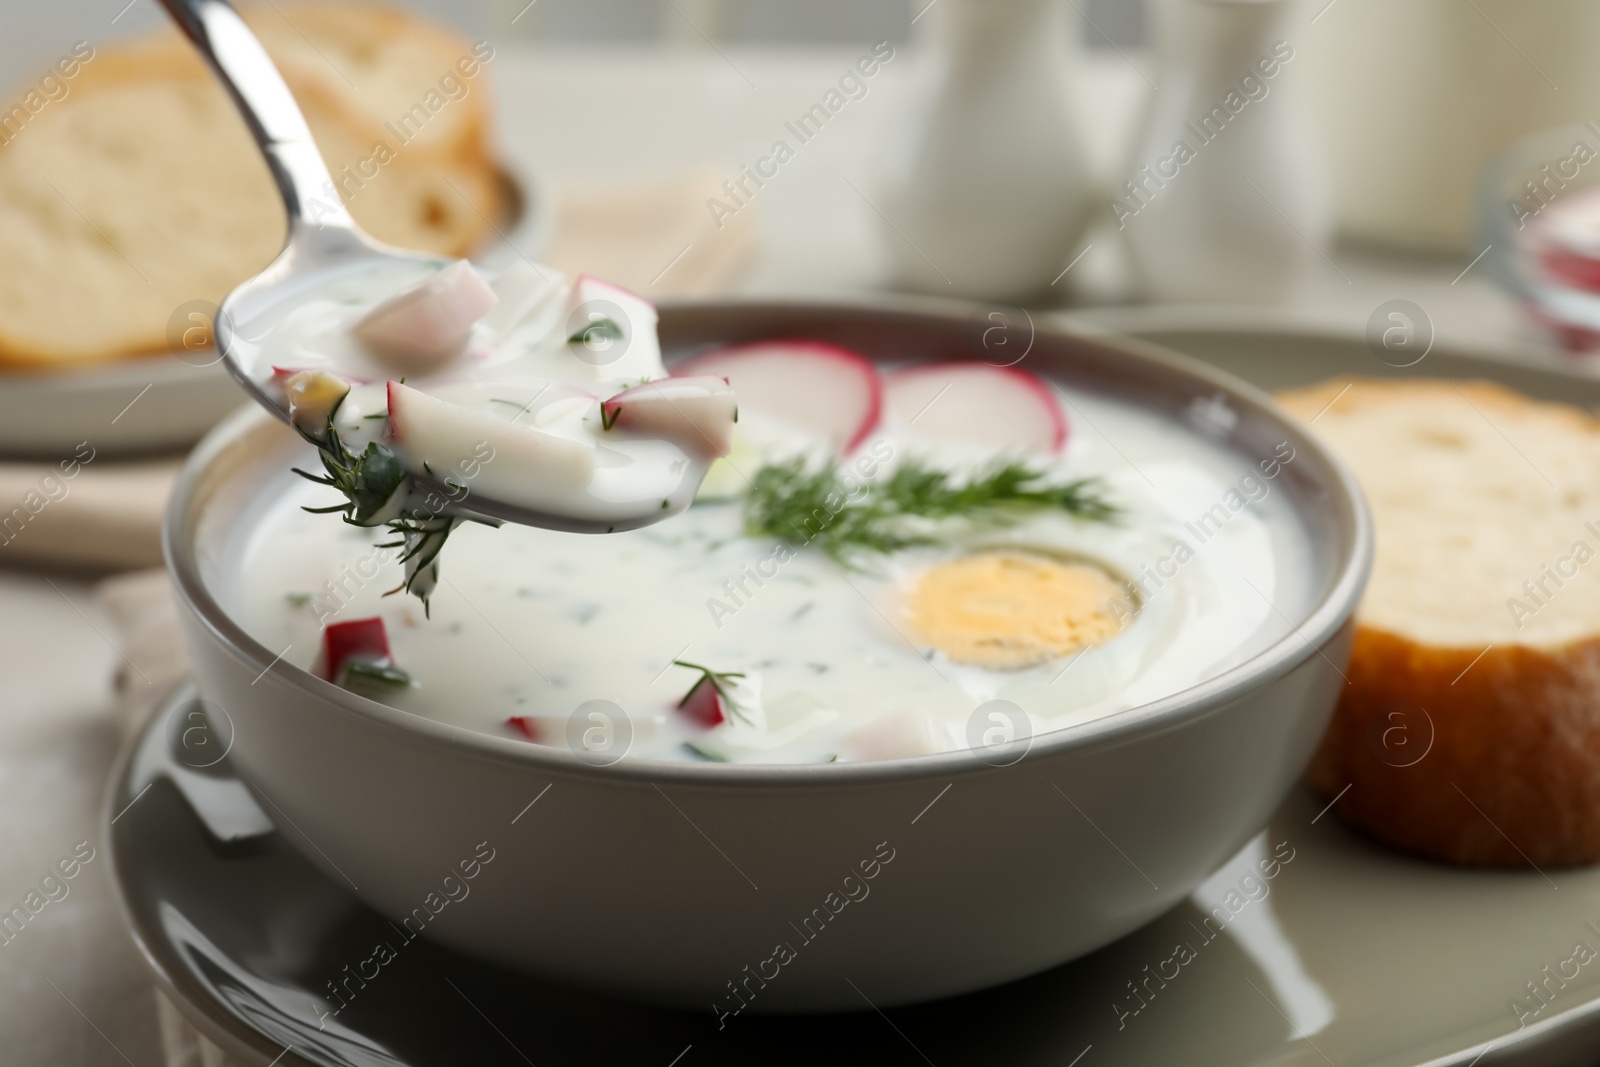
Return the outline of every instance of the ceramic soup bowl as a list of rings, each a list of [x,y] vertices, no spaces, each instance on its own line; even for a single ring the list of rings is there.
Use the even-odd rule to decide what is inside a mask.
[[[197,684],[232,736],[230,759],[273,823],[314,863],[391,919],[397,941],[423,935],[563,981],[714,1013],[835,1011],[894,1005],[960,993],[1038,972],[1103,946],[1172,907],[1262,826],[1304,769],[1334,707],[1373,550],[1372,526],[1357,486],[1336,460],[1256,390],[1194,362],[1131,342],[1041,328],[1028,339],[1027,368],[1066,387],[1123,400],[1225,443],[1245,471],[1287,441],[1297,457],[1273,481],[1304,529],[1295,566],[1305,602],[1275,607],[1281,631],[1251,656],[1202,683],[1130,710],[1038,736],[1003,755],[973,749],[876,762],[789,766],[623,760],[602,767],[567,749],[475,732],[388,708],[283,662],[229,616],[229,592],[255,523],[310,448],[260,412],[243,412],[214,431],[191,456],[171,501],[164,541]],[[945,304],[859,305],[716,303],[663,308],[660,331],[669,359],[711,344],[806,336],[851,347],[878,361],[989,358],[985,320]]]

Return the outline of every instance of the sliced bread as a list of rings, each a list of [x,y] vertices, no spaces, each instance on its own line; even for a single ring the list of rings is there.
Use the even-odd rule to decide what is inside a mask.
[[[1398,847],[1448,862],[1505,866],[1557,866],[1600,862],[1600,422],[1573,407],[1536,401],[1486,382],[1340,380],[1281,394],[1279,399],[1350,464],[1367,493],[1377,525],[1377,554],[1372,580],[1357,614],[1359,626],[1344,692],[1308,778],[1349,822]]]
[[[0,365],[57,367],[166,348],[168,320],[181,305],[196,300],[216,301],[271,260],[283,242],[284,217],[267,171],[228,101],[205,82],[148,82],[113,93],[84,94],[44,113],[0,155]]]
[[[245,18],[277,63],[297,97],[318,96],[337,101],[363,142],[382,140],[422,160],[480,159],[484,154],[490,116],[487,62],[492,62],[493,48],[486,42],[472,42],[449,30],[393,6],[299,4],[256,4],[241,8]]]
[[[335,113],[367,147],[381,139],[397,150],[403,145],[414,163],[456,160],[480,160],[485,156],[491,107],[486,64],[493,61],[492,45],[471,42],[449,29],[392,6],[356,4],[240,4],[239,13],[261,41],[304,111]],[[191,44],[172,27],[164,27],[99,51],[75,82],[75,91],[121,86],[135,80],[210,79],[212,75]]]
[[[232,104],[186,43],[170,35],[127,46],[102,49],[70,96],[45,111],[0,151],[0,367],[53,369],[169,349],[169,320],[187,304],[220,302],[233,287],[265,267],[282,246],[286,219],[268,173]],[[504,211],[504,189],[480,136],[476,149],[434,154],[369,140],[360,108],[318,84],[295,90],[339,188],[325,191],[327,200],[342,199],[363,228],[387,243],[450,255],[465,255],[487,237]],[[326,29],[347,12],[338,7],[306,20]],[[358,9],[349,13],[362,26],[373,16]],[[453,51],[459,42],[447,33],[441,51]]]

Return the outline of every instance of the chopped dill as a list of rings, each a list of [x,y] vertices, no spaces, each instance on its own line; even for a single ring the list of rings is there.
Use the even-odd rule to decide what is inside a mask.
[[[419,597],[427,611],[431,594],[438,579],[437,557],[459,520],[447,514],[437,514],[425,508],[405,508],[412,490],[411,476],[397,455],[381,443],[371,440],[362,452],[353,452],[344,442],[334,422],[343,398],[328,412],[325,429],[320,436],[301,431],[303,437],[317,447],[324,473],[320,476],[294,467],[294,473],[315,483],[333,488],[345,497],[345,504],[302,509],[313,514],[340,513],[347,524],[366,528],[382,526],[400,539],[376,547],[403,549],[399,558],[405,569],[405,581],[389,594],[403,590]]]
[[[719,672],[701,665],[676,659],[671,662],[676,665],[700,672],[701,676],[687,691],[677,705],[680,709],[685,707],[701,686],[709,684],[716,693],[728,713],[747,725],[751,725],[751,721],[730,694],[727,687],[727,679],[741,679],[745,677],[744,672]]]
[[[402,669],[391,664],[359,660],[350,660],[345,666],[343,672],[347,680],[353,677],[395,687],[409,687],[412,683],[410,675]]]
[[[595,348],[600,342],[624,340],[624,332],[619,324],[613,319],[607,316],[598,316],[587,325],[570,335],[567,342],[570,345],[583,345]]]
[[[1083,478],[1057,485],[1047,481],[1047,474],[1015,459],[996,463],[967,480],[913,459],[898,466],[886,480],[865,486],[847,484],[834,462],[810,471],[802,458],[762,467],[754,477],[746,502],[744,529],[749,536],[773,536],[797,545],[814,544],[837,562],[848,565],[859,553],[888,553],[912,547],[937,544],[950,538],[934,524],[954,520],[982,527],[1001,527],[1015,523],[1031,512],[1055,509],[1087,521],[1111,522],[1119,510],[1102,495],[1097,478]]]

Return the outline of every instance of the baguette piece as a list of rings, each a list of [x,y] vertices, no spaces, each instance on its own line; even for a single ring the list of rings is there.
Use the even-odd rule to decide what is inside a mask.
[[[1358,612],[1358,628],[1346,687],[1307,778],[1348,822],[1401,849],[1450,863],[1543,868],[1600,862],[1600,422],[1573,407],[1535,401],[1487,382],[1340,380],[1281,394],[1278,399],[1350,464],[1369,496],[1378,532],[1372,580]]]
[[[185,304],[220,302],[233,287],[262,270],[282,247],[286,218],[267,171],[236,110],[187,42],[167,33],[142,44],[103,49],[75,81],[72,94],[43,112],[0,153],[0,367],[52,369],[170,350],[169,323]],[[504,191],[485,144],[433,153],[416,150],[422,139],[376,154],[357,109],[314,86],[299,95],[316,140],[339,186],[326,200],[342,199],[361,226],[386,243],[454,256],[465,255],[485,238],[504,211]],[[481,107],[488,94],[481,75],[472,95],[443,108],[436,121],[458,106]],[[399,62],[376,40],[370,63]],[[342,7],[306,21],[335,26]],[[459,40],[447,34],[442,51],[454,52]],[[476,118],[461,128],[482,135]]]

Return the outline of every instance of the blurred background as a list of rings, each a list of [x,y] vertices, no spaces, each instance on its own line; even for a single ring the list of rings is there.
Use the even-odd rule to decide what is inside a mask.
[[[900,43],[910,38],[912,19],[922,12],[928,0],[854,0],[642,0],[541,0],[530,7],[512,0],[420,0],[407,6],[472,34],[548,42],[623,41],[657,44],[701,44],[703,34],[717,41],[787,44],[889,40]],[[69,43],[89,11],[108,20],[122,11],[123,3],[106,0],[7,12],[6,22],[21,29],[0,42],[0,60],[7,70],[26,70],[26,61],[36,59],[35,47],[52,41]],[[1143,38],[1143,0],[1082,0],[1081,32],[1085,46],[1101,47],[1109,40],[1122,47],[1136,46]],[[128,33],[160,24],[165,17],[151,0],[138,0],[117,23]]]
[[[1574,0],[1414,0],[1402,6],[1371,0],[814,0],[469,0],[415,0],[407,7],[524,58],[492,68],[499,86],[498,141],[521,175],[550,193],[568,182],[667,176],[706,166],[705,211],[725,178],[759,157],[861,51],[882,40],[900,51],[829,136],[751,200],[758,251],[739,258],[736,289],[747,292],[820,292],[868,286],[1042,305],[1155,303],[1274,305],[1343,324],[1399,295],[1429,306],[1431,326],[1471,339],[1485,334],[1586,351],[1583,317],[1566,296],[1552,298],[1528,260],[1524,220],[1512,204],[1533,172],[1570,154],[1600,101],[1590,43],[1600,37],[1600,13]],[[0,66],[16,85],[79,39],[106,45],[165,23],[153,0],[97,0],[9,9],[0,39]],[[1451,282],[1470,261],[1477,281],[1498,281],[1487,301]],[[1233,128],[1207,140],[1200,118],[1215,109]],[[1177,140],[1193,141],[1194,161],[1171,158]],[[1559,191],[1594,180],[1576,167]]]
[[[264,1],[249,15],[298,93],[322,101],[310,121],[336,173],[369,164],[375,143],[397,146],[393,161],[339,189],[360,222],[383,238],[502,265],[520,256],[607,277],[657,300],[769,296],[861,300],[912,293],[958,299],[1009,330],[1061,317],[1082,327],[1115,329],[1201,355],[1249,351],[1267,388],[1278,357],[1314,351],[1337,368],[1407,367],[1443,349],[1592,372],[1600,320],[1600,4],[1560,0],[417,0],[402,6],[436,25],[402,31],[339,21],[340,5]],[[182,452],[242,398],[209,349],[208,316],[232,286],[265,266],[281,245],[282,213],[247,137],[188,53],[134,41],[168,27],[155,0],[11,1],[0,10],[0,501],[27,500],[46,468],[90,440],[96,459],[0,556],[0,675],[11,683],[0,728],[0,810],[8,813],[6,886],[25,887],[68,843],[99,834],[99,787],[136,711],[107,682],[183,670],[172,636],[142,614],[158,586],[98,586],[105,574],[158,565],[161,509]],[[158,1023],[148,976],[124,936],[108,884],[87,882],[0,959],[0,1030],[16,1063],[202,1063],[173,1055],[176,1015]],[[397,136],[393,125],[422,105],[431,139]],[[457,77],[466,56],[489,57]]]

